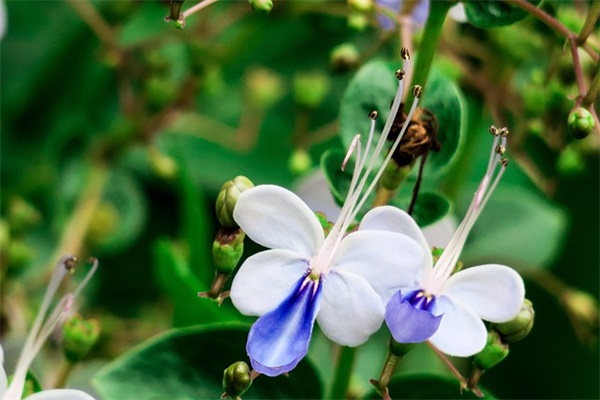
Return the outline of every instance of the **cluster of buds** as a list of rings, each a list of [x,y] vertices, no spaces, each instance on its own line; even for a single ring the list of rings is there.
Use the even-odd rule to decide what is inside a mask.
[[[524,299],[523,304],[519,313],[516,317],[509,321],[502,323],[492,323],[489,328],[487,342],[483,350],[476,355],[473,360],[474,367],[467,385],[470,389],[474,388],[477,384],[482,374],[487,370],[498,364],[508,356],[509,352],[509,344],[520,340],[526,337],[532,329],[534,321],[534,309],[530,300]]]
[[[217,233],[213,242],[212,251],[213,260],[215,268],[215,277],[209,291],[199,293],[199,297],[206,297],[215,300],[219,303],[226,297],[222,292],[225,285],[228,280],[234,272],[243,254],[245,234],[236,223],[233,217],[233,212],[239,195],[244,191],[253,187],[253,183],[247,178],[243,176],[238,176],[232,180],[226,182],[222,187],[218,195],[216,202],[216,211],[217,217],[222,226]]]

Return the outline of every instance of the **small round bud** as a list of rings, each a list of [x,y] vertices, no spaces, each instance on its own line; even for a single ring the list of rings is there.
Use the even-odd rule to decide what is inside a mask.
[[[185,28],[186,24],[186,22],[184,18],[182,16],[175,21],[175,28],[177,29],[181,29]]]
[[[249,179],[244,176],[238,176],[232,180],[226,182],[222,187],[218,195],[216,202],[216,215],[223,227],[230,228],[236,228],[238,227],[233,218],[233,212],[237,199],[242,192],[255,186]]]
[[[13,232],[20,232],[32,227],[41,221],[41,215],[39,211],[23,198],[19,197],[15,197],[10,200],[8,208],[8,220],[10,227]]]
[[[295,74],[293,83],[294,93],[294,97],[297,103],[301,106],[311,109],[318,107],[323,101],[328,93],[330,88],[330,83],[329,78],[325,74],[318,72],[307,72],[303,73]]]
[[[266,68],[253,68],[246,74],[245,78],[246,92],[248,100],[250,103],[262,109],[266,109],[274,104],[282,98],[285,92],[284,84],[280,76],[273,71]]]
[[[568,129],[570,133],[574,138],[579,139],[583,139],[587,137],[594,129],[595,123],[594,119],[591,113],[584,108],[580,107],[570,113],[568,117]]]
[[[302,149],[296,149],[292,154],[288,162],[288,167],[291,173],[295,175],[299,175],[304,173],[309,170],[312,164],[311,158],[309,154],[306,150]]]
[[[374,4],[373,0],[348,0],[348,6],[349,6],[351,10],[358,12],[364,13],[369,12],[373,9]]]
[[[390,338],[389,345],[389,349],[392,354],[399,357],[403,357],[404,356],[414,347],[416,343],[400,343],[396,341],[392,338]]]
[[[350,71],[358,66],[360,56],[358,48],[352,43],[344,43],[339,45],[332,49],[330,56],[330,64],[331,68],[335,71],[341,72]]]
[[[94,319],[86,320],[80,316],[76,315],[68,320],[63,327],[64,355],[71,363],[75,363],[84,359],[99,339],[100,333],[100,326],[97,320]]]
[[[159,177],[168,180],[170,180],[176,177],[178,173],[178,166],[176,162],[170,157],[151,146],[148,151],[148,155],[150,166],[155,175]]]
[[[369,26],[369,21],[368,17],[365,13],[357,12],[351,12],[348,18],[348,27],[356,31],[360,32],[365,30]]]
[[[212,252],[213,259],[215,266],[215,270],[219,273],[230,275],[234,272],[243,254],[245,234],[239,228],[235,229],[228,229],[222,228],[217,234],[213,243]]]
[[[512,343],[522,339],[530,333],[534,323],[534,315],[535,315],[533,306],[530,300],[524,299],[521,309],[516,317],[509,321],[502,323],[491,324],[490,328],[498,332],[505,343]]]
[[[583,157],[579,151],[572,146],[566,146],[561,152],[557,160],[556,166],[559,172],[563,175],[567,176],[571,176],[579,174],[585,171],[585,161]]]
[[[224,370],[222,383],[224,392],[223,397],[228,396],[235,399],[239,398],[242,394],[248,390],[252,383],[249,366],[245,362],[239,361],[234,363]]]
[[[483,350],[477,354],[475,356],[473,361],[476,366],[482,370],[486,370],[496,365],[509,355],[509,349],[507,344],[503,343],[498,332],[491,330],[493,331],[488,332],[487,342]]]
[[[269,14],[273,7],[273,1],[271,0],[249,0],[249,4],[250,4],[253,10],[263,14]]]

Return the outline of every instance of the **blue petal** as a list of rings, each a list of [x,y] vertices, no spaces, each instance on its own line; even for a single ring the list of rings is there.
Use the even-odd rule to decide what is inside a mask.
[[[387,14],[377,13],[377,18],[379,25],[382,30],[390,30],[395,29],[396,24],[395,21],[388,17]],[[400,0],[376,0],[376,2],[379,6],[387,8],[394,12],[396,15],[399,12],[402,1]]]
[[[260,317],[250,329],[246,349],[250,358],[252,366],[256,371],[269,376],[275,376],[291,371],[307,353],[315,319],[319,309],[322,289],[321,279],[315,281],[306,274],[297,282],[293,291],[276,309]]]
[[[437,330],[441,321],[442,315],[436,316],[430,311],[435,303],[435,298],[428,302],[425,302],[415,294],[421,291],[414,291],[409,293],[404,298],[399,290],[389,301],[386,306],[385,319],[386,323],[389,328],[393,338],[400,343],[417,343],[426,340],[432,336]]]

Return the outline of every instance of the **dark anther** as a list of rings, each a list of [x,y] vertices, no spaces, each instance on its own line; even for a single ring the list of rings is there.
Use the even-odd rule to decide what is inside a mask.
[[[395,72],[395,76],[399,81],[402,80],[405,76],[405,71],[401,69],[399,69]]]
[[[414,97],[416,98],[420,98],[422,94],[423,89],[422,88],[420,85],[415,85],[412,92]]]
[[[489,129],[489,133],[494,136],[498,136],[498,128],[496,128],[493,124]]]
[[[504,149],[506,148],[500,145],[498,145],[495,150],[497,154],[501,156],[504,155],[506,149]]]
[[[508,163],[508,159],[506,158],[502,158],[500,161],[500,162],[503,167],[507,167]]]
[[[378,117],[378,112],[375,110],[370,112],[369,116],[372,120],[376,120]]]
[[[408,49],[404,47],[402,47],[400,53],[402,59],[405,60],[410,60],[410,54]]]
[[[499,131],[499,135],[502,137],[506,137],[509,133],[508,129],[506,127],[502,127]]]
[[[66,270],[70,272],[73,272],[76,264],[78,261],[78,259],[76,257],[72,256],[64,260],[64,265]]]

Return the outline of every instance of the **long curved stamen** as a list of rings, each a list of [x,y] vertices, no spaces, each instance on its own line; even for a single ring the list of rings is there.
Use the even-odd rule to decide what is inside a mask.
[[[495,136],[488,164],[488,167],[476,192],[464,218],[442,255],[434,267],[430,277],[424,285],[430,291],[435,292],[440,290],[446,280],[450,277],[459,258],[469,233],[484,207],[488,201],[503,175],[507,165],[507,160],[502,157],[504,153],[506,144],[506,136],[508,132],[505,128],[499,129],[492,127],[489,131]]]
[[[47,339],[62,320],[64,315],[69,311],[75,298],[87,284],[98,267],[97,259],[91,259],[92,267],[86,276],[73,293],[66,295],[61,299],[47,318],[48,309],[52,299],[55,295],[60,284],[68,272],[72,271],[77,260],[74,256],[64,256],[58,262],[33,325],[31,329],[17,363],[12,381],[5,394],[6,399],[21,399],[27,372],[29,367]]]

